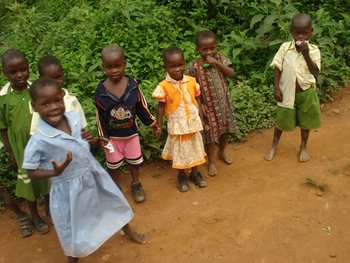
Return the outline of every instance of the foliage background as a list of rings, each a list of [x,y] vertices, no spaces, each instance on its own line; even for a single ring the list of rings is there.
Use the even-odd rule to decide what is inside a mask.
[[[313,18],[314,34],[312,41],[319,46],[322,56],[322,69],[318,81],[320,98],[324,101],[330,98],[333,92],[348,81],[350,66],[350,2],[346,0],[333,1],[327,0],[307,0],[303,1],[283,0],[255,0],[251,1],[239,0],[181,0],[177,1],[165,0],[40,0],[29,0],[19,1],[1,0],[0,5],[0,53],[9,48],[17,48],[25,52],[30,63],[31,79],[37,78],[37,61],[42,55],[53,54],[61,60],[65,72],[66,86],[70,92],[76,94],[86,113],[90,129],[95,132],[95,108],[93,104],[93,96],[96,85],[104,76],[100,64],[100,52],[103,47],[112,43],[117,43],[125,49],[128,61],[127,72],[138,80],[150,105],[152,112],[156,112],[156,102],[151,100],[150,95],[157,84],[165,76],[161,56],[162,50],[171,45],[177,45],[185,51],[187,63],[199,57],[195,52],[194,35],[196,31],[207,28],[217,33],[220,51],[233,61],[238,77],[230,83],[239,130],[233,139],[244,140],[248,132],[268,127],[273,124],[275,105],[272,85],[273,71],[268,67],[280,44],[290,39],[290,21],[293,15],[300,12],[310,13]],[[165,138],[159,141],[154,140],[151,130],[141,125],[140,129],[144,155],[149,159],[158,157]],[[12,190],[15,183],[7,176],[10,169],[3,149],[0,153],[0,178]],[[0,84],[4,85],[6,80],[2,74]]]

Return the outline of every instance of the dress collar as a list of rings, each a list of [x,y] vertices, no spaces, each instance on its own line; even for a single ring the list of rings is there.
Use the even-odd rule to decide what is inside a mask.
[[[46,137],[52,138],[56,137],[60,135],[64,138],[68,138],[72,139],[72,137],[75,137],[75,134],[78,129],[77,128],[78,122],[76,119],[72,119],[71,113],[74,113],[72,112],[67,112],[64,114],[68,122],[69,127],[71,128],[72,135],[70,135],[62,131],[55,128],[47,123],[40,117],[38,127],[39,125],[38,131],[43,135]]]
[[[165,79],[169,82],[173,83],[174,84],[181,83],[185,83],[189,81],[189,76],[185,75],[183,75],[183,79],[179,81],[176,80],[170,77],[169,73],[168,72]]]

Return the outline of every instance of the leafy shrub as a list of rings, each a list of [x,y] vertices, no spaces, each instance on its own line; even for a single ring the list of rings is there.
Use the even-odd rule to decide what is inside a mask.
[[[90,129],[96,132],[95,117],[95,108],[93,104],[94,91],[97,84],[104,76],[100,64],[100,52],[103,47],[111,43],[118,43],[125,49],[127,58],[127,73],[136,78],[149,102],[152,112],[156,113],[156,102],[149,97],[158,82],[165,77],[161,55],[163,48],[176,44],[185,51],[187,63],[197,58],[194,42],[195,32],[208,27],[217,34],[220,52],[228,56],[233,62],[238,75],[236,80],[231,83],[233,99],[239,131],[233,138],[239,140],[245,139],[248,132],[273,125],[275,105],[272,92],[273,72],[269,69],[269,65],[280,44],[290,39],[290,20],[297,12],[308,12],[313,17],[314,33],[313,41],[320,47],[322,58],[322,69],[318,81],[320,98],[325,101],[341,86],[347,83],[350,69],[350,2],[346,0],[335,1],[325,0],[316,1],[312,0],[301,1],[287,0],[255,0],[251,1],[239,0],[182,0],[178,1],[162,0],[147,1],[107,0],[94,1],[90,0],[27,0],[17,1],[3,0],[0,4],[1,23],[0,42],[0,52],[15,47],[25,52],[30,62],[31,80],[37,77],[36,63],[41,56],[52,53],[62,61],[68,89],[77,96],[85,111]],[[143,150],[147,158],[157,158],[165,139],[155,140],[150,129],[141,125],[140,130]],[[5,83],[4,76],[0,76],[1,84]]]

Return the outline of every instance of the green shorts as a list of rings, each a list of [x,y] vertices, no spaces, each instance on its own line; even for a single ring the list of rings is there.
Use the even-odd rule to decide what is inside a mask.
[[[313,129],[320,128],[321,124],[321,118],[320,105],[316,89],[310,87],[308,90],[301,92],[297,92],[295,98],[295,102],[294,109],[291,109],[278,106],[277,109],[276,127],[283,131],[292,131],[297,125],[302,129]]]

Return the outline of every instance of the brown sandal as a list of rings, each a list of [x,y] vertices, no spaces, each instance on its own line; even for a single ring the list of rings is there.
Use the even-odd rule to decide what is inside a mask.
[[[19,224],[20,232],[20,236],[24,238],[29,236],[33,234],[34,230],[29,217],[25,212],[23,215],[17,218],[18,224]]]

